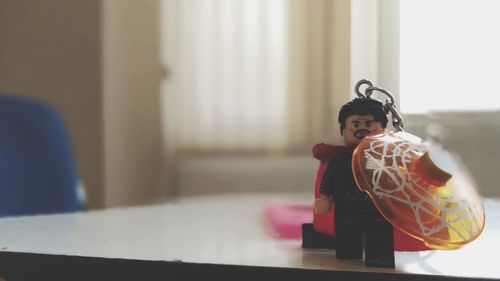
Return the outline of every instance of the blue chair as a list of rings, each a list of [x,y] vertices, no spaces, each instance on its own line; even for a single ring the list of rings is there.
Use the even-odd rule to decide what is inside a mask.
[[[54,109],[42,101],[32,98],[7,95],[0,95],[0,217],[11,216],[72,212],[83,209],[83,205],[78,192],[78,176],[71,144],[62,119]]]

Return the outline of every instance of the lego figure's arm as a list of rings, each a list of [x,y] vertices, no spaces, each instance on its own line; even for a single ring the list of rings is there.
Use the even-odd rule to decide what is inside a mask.
[[[330,199],[329,197],[322,194],[319,198],[315,199],[314,206],[314,212],[317,214],[321,214],[327,212],[332,208]]]
[[[320,192],[321,196],[315,200],[314,205],[314,210],[316,214],[321,214],[329,211],[333,207],[331,201],[332,203],[331,197],[333,194],[333,185],[334,175],[335,169],[331,160],[325,172],[321,181]]]

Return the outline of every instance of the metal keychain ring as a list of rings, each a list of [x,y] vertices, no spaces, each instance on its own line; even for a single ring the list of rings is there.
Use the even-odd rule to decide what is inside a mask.
[[[371,95],[371,91],[369,94],[367,90],[368,89],[373,87],[373,83],[370,81],[366,79],[364,79],[359,81],[358,81],[356,85],[355,86],[355,93],[356,93],[358,97],[368,97]],[[366,91],[365,89],[365,94],[361,93],[360,91],[360,87],[365,84],[368,85]]]
[[[388,97],[385,102],[385,106],[388,108],[388,112],[391,112],[392,116],[392,123],[395,128],[399,131],[403,131],[403,126],[404,128],[402,117],[396,109],[394,96],[385,89],[373,86],[372,82],[366,79],[363,79],[356,83],[355,88],[355,92],[359,98],[370,98],[374,91],[380,92],[384,94]],[[367,85],[367,88],[365,90],[365,94],[361,93],[360,88],[363,85]]]
[[[390,102],[388,103],[391,107],[392,106],[395,104],[395,99],[393,95],[386,90],[378,87],[372,86],[371,86],[366,89],[367,94],[369,91],[369,95],[371,95],[373,91],[377,91],[382,93],[388,96]],[[387,104],[387,101],[386,102]]]

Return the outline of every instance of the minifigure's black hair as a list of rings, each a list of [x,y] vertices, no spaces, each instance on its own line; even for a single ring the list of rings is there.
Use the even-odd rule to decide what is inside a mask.
[[[373,115],[375,121],[380,122],[383,128],[386,128],[388,120],[387,115],[389,111],[387,107],[381,102],[375,99],[368,97],[358,97],[342,106],[338,116],[338,121],[341,126],[340,131],[342,136],[344,129],[346,125],[345,122],[348,117],[352,115]]]

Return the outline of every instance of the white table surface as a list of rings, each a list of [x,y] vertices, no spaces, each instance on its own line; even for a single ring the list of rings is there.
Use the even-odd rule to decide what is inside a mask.
[[[310,194],[296,194],[284,195],[262,194],[260,195],[229,195],[179,199],[174,202],[151,206],[111,209],[71,214],[10,218],[0,219],[0,251],[111,258],[117,258],[156,261],[178,261],[200,263],[333,270],[439,275],[463,277],[482,277],[500,279],[500,200],[485,199],[486,213],[486,229],[479,238],[461,249],[452,251],[396,252],[396,269],[368,268],[363,266],[361,261],[336,260],[332,250],[302,250],[300,240],[278,240],[264,228],[262,213],[263,205],[270,203],[311,203]]]

